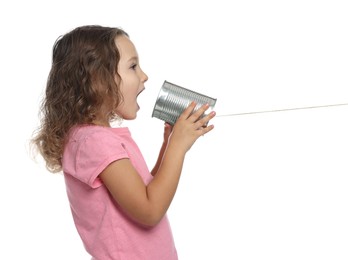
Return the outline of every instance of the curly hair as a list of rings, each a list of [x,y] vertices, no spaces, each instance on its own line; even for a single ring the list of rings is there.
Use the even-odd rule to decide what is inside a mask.
[[[100,112],[101,106],[107,104],[108,116],[110,121],[115,118],[114,110],[122,100],[122,96],[119,90],[116,80],[119,76],[117,72],[117,67],[120,59],[120,55],[115,43],[116,37],[122,35],[129,36],[126,32],[119,28],[104,27],[95,25],[79,27],[58,38],[53,47],[52,66],[48,78],[44,97],[42,101],[40,109],[41,117],[41,123],[32,141],[45,160],[47,169],[51,172],[58,172],[62,170],[62,155],[66,137],[72,126],[79,124],[87,124],[91,123],[96,119],[96,115]]]

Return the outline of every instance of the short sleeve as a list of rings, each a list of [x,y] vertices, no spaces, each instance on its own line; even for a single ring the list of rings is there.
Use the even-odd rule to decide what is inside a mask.
[[[92,188],[96,188],[102,185],[102,183],[98,176],[108,165],[114,161],[125,158],[129,158],[124,145],[119,137],[110,131],[105,130],[103,131],[98,131],[90,134],[80,141],[81,142],[78,147],[76,155],[76,168],[74,177],[87,184]]]

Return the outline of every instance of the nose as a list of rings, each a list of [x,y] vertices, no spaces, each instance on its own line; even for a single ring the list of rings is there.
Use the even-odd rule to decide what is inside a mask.
[[[141,81],[145,83],[148,79],[148,78],[147,74],[143,71],[142,72]]]

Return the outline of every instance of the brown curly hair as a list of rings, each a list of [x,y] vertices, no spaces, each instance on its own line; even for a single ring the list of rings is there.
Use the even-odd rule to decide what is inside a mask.
[[[116,80],[119,76],[117,72],[117,67],[120,59],[120,55],[115,43],[116,37],[122,35],[129,36],[126,32],[119,28],[104,27],[95,25],[79,27],[58,38],[53,47],[52,66],[48,78],[44,98],[42,101],[40,109],[41,117],[41,123],[35,134],[32,142],[36,147],[45,160],[47,169],[51,172],[58,172],[62,170],[62,155],[66,136],[71,127],[78,124],[87,124],[91,123],[96,119],[96,115],[100,113],[101,105],[107,103],[108,116],[111,121],[116,116],[113,112],[122,99]]]

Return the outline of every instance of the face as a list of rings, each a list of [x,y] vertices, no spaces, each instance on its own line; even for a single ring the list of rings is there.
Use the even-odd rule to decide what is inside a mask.
[[[148,78],[146,74],[142,70],[139,63],[139,58],[136,49],[134,45],[127,36],[123,36],[116,37],[116,45],[120,53],[120,60],[118,66],[118,72],[121,78],[121,80],[116,81],[120,86],[121,94],[122,92],[123,99],[122,103],[117,107],[116,112],[118,115],[125,119],[131,120],[136,118],[137,112],[140,108],[137,102],[137,98],[140,93],[145,89],[144,84]]]

